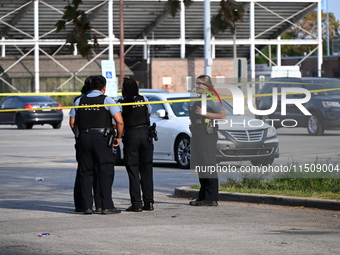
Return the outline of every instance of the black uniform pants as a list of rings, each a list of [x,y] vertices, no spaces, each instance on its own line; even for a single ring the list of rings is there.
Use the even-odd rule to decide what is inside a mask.
[[[75,181],[74,186],[74,204],[76,209],[79,210],[83,210],[83,201],[81,189],[82,189],[80,179],[81,177],[79,165],[77,168]],[[93,191],[94,201],[96,209],[101,208],[101,203],[100,194],[99,183],[97,175],[97,171],[95,171],[93,181]],[[76,139],[75,147],[76,153],[76,159],[78,163],[80,159],[79,143],[78,139]]]
[[[99,185],[101,204],[103,210],[115,208],[112,199],[112,186],[114,178],[114,170],[115,156],[112,151],[112,148],[108,146],[108,137],[104,137],[102,133],[81,133],[79,138],[80,144],[79,150],[80,154],[79,162],[80,178],[82,190],[83,206],[84,209],[92,209],[93,201],[92,191],[94,175],[97,173]]]
[[[129,178],[129,188],[131,201],[132,205],[138,207],[142,207],[142,198],[145,204],[150,203],[154,203],[154,199],[153,194],[154,191],[153,186],[153,164],[152,166],[153,158],[153,143],[152,139],[149,139],[149,131],[147,127],[139,127],[125,130],[123,139],[124,147],[124,155],[125,163]],[[141,190],[143,194],[143,197],[141,197]]]
[[[191,168],[199,170],[198,173],[199,181],[201,186],[199,192],[197,200],[201,201],[203,200],[218,201],[218,175],[216,171],[209,171],[209,166],[216,166],[216,152],[217,134],[212,134],[208,135],[204,129],[199,129],[191,128],[192,137],[191,140]]]

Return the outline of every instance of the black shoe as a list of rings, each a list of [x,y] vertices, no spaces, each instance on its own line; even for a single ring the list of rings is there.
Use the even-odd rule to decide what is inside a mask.
[[[195,200],[197,201],[190,201],[190,203],[189,204],[193,206],[218,206],[218,202],[216,201],[205,200],[201,201]]]
[[[84,214],[87,215],[93,214],[93,210],[91,209],[86,209],[85,211],[84,209]]]
[[[132,205],[126,209],[126,211],[131,212],[141,212],[144,210],[140,207],[137,207],[133,205]]]
[[[148,203],[144,204],[144,205],[142,209],[145,210],[149,211],[153,211],[154,209],[153,203]]]
[[[75,208],[75,210],[73,211],[78,212],[83,212],[85,211],[81,208]]]
[[[121,213],[121,210],[120,210],[116,208],[111,208],[113,209],[106,209],[101,211],[101,214],[117,214]]]
[[[189,205],[193,206],[197,206],[197,204],[203,202],[200,200],[193,200],[195,201],[191,201],[190,200]]]
[[[102,208],[97,208],[95,211],[95,213],[101,213],[102,212]]]

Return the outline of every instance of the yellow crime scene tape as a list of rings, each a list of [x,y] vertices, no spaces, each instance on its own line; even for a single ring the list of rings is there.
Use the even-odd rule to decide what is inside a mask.
[[[49,110],[58,109],[56,110],[63,109],[82,108],[87,108],[94,107],[98,108],[99,107],[114,106],[133,105],[150,104],[169,103],[187,102],[194,101],[198,101],[201,99],[199,98],[195,99],[184,99],[176,100],[156,101],[151,101],[141,103],[141,102],[124,103],[108,104],[87,105],[77,106],[64,106],[44,108],[40,108],[20,109],[12,109],[0,110],[0,112],[22,111],[28,111],[45,110]]]
[[[12,109],[0,110],[0,112],[24,111],[46,110],[61,109],[83,108],[98,107],[114,106],[135,105],[140,105],[140,102],[134,102],[132,103],[127,103],[105,104],[92,105],[78,106],[66,106],[56,107],[44,108],[16,109]],[[35,93],[0,93],[0,96],[24,95],[27,96],[37,95],[58,96],[78,96],[80,92],[47,92]],[[142,103],[144,104],[149,104],[170,103],[189,102],[196,101],[200,101],[200,98],[190,98],[186,99],[171,100],[157,101],[150,101]],[[330,91],[335,91],[340,90],[339,87],[335,89],[329,89],[311,90],[310,93],[316,93]],[[276,82],[274,82],[278,84],[280,83],[284,84],[315,85],[319,85],[321,84],[299,83]],[[254,98],[259,97],[263,97],[272,96],[272,93],[265,94],[255,94],[251,96]],[[234,96],[221,96],[220,99],[232,99]],[[246,85],[250,83],[248,82],[246,83],[241,83],[229,84],[232,85]],[[302,94],[297,92],[290,92],[286,95],[297,94]],[[214,100],[214,98],[207,98],[207,100]],[[277,93],[277,95],[281,95],[283,93]],[[245,95],[244,97],[246,98],[249,96]],[[149,94],[147,93],[139,93],[142,94]],[[259,83],[258,81],[253,83]]]

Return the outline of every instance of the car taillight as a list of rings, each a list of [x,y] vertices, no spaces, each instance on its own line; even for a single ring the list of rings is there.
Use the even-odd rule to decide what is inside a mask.
[[[62,104],[58,104],[58,107],[62,107]],[[60,108],[56,109],[61,111],[63,109]]]
[[[32,109],[33,107],[33,105],[32,104],[28,104],[23,107],[26,109]]]

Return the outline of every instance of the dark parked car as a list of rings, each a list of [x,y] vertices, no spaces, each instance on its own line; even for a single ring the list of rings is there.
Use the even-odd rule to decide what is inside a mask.
[[[310,135],[322,135],[325,130],[340,129],[340,80],[333,78],[314,77],[290,78],[271,78],[262,88],[258,94],[271,94],[275,86],[278,91],[276,92],[280,93],[282,88],[296,87],[306,89],[312,92],[311,95],[311,99],[302,105],[313,115],[305,115],[295,104],[287,104],[286,111],[286,115],[281,115],[281,96],[278,96],[278,102],[277,107],[273,113],[267,116],[263,116],[257,115],[256,118],[265,120],[272,119],[270,120],[277,119],[278,121],[273,122],[276,128],[283,127],[281,122],[287,120],[287,125],[296,125],[296,127],[306,127]],[[272,95],[268,96],[260,97],[256,97],[256,106],[258,110],[263,110],[270,109],[272,105]],[[292,94],[285,97],[289,99],[296,99],[304,97],[306,95],[298,94]],[[288,119],[295,120],[293,124],[292,120],[289,123]],[[328,89],[334,89],[331,91]]]
[[[3,125],[4,124],[17,125],[18,129],[31,129],[34,125],[38,125],[50,124],[55,129],[59,129],[61,126],[63,118],[63,114],[62,109],[48,109],[54,107],[62,107],[62,105],[54,100],[48,96],[9,96],[2,101],[0,105],[0,110],[14,110],[10,111],[0,112],[0,124]],[[14,111],[17,109],[30,109],[32,110],[18,111]],[[45,108],[47,109],[35,110],[39,108]]]

